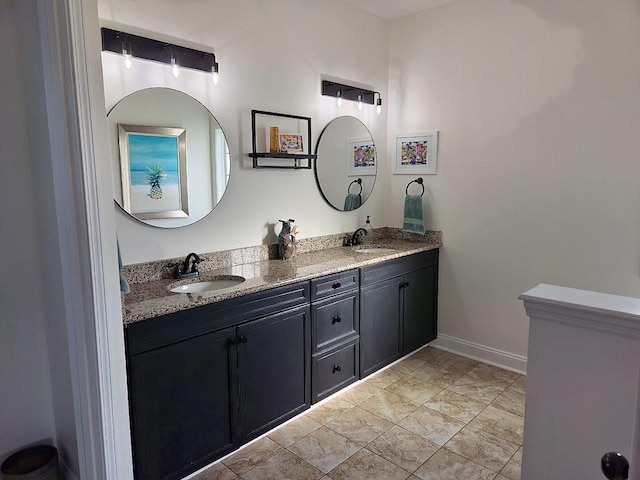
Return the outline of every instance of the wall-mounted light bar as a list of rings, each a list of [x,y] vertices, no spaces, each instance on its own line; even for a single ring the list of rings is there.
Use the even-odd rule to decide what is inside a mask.
[[[321,85],[322,95],[336,97],[339,107],[343,99],[358,102],[358,108],[362,110],[363,104],[376,105],[376,110],[379,115],[382,107],[382,100],[379,92],[326,80],[323,80]],[[375,98],[376,94],[379,98]]]
[[[131,68],[131,58],[139,58],[172,65],[172,70],[176,78],[180,68],[189,68],[211,73],[214,85],[218,83],[219,64],[216,60],[215,54],[173,44],[140,36],[117,30],[106,28],[101,28],[102,42],[102,50],[117,53],[123,55],[126,68]]]

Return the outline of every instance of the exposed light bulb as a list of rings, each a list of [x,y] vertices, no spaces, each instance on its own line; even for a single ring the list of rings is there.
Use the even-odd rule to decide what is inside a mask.
[[[214,85],[218,85],[219,81],[219,67],[218,63],[214,61],[214,62],[211,69],[212,77],[212,81]]]
[[[342,103],[342,94],[340,90],[338,90],[337,93],[337,106],[340,107],[341,107]]]
[[[381,98],[378,98],[376,105],[376,111],[378,115],[380,115],[382,110],[382,102]]]
[[[129,42],[123,42],[122,45],[122,52],[124,59],[124,64],[127,70],[130,70],[132,66],[132,50],[131,43]]]
[[[362,94],[359,94],[357,98],[358,104],[358,110],[362,110],[363,109]]]
[[[178,66],[176,62],[175,57],[172,56],[171,61],[172,69],[172,73],[175,78],[178,78],[180,73]]]

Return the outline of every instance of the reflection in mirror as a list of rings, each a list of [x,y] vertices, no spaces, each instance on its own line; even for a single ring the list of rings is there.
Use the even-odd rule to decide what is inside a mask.
[[[122,209],[136,219],[149,225],[165,228],[174,228],[189,225],[202,219],[212,211],[222,198],[229,180],[230,156],[226,138],[218,122],[206,107],[185,93],[167,88],[149,88],[132,93],[117,103],[107,115],[111,150],[112,180],[115,200]]]
[[[342,116],[334,119],[327,125],[321,134],[316,149],[315,174],[318,185],[324,198],[333,208],[343,211],[355,210],[367,200],[373,189],[376,177],[377,167],[375,144],[367,127],[357,118],[350,116]]]

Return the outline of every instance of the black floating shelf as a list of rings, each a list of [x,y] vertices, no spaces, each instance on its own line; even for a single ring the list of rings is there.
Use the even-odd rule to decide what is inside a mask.
[[[318,156],[314,154],[296,153],[278,153],[258,152],[247,154],[252,157],[265,158],[280,158],[303,159],[314,159]]]
[[[253,159],[253,168],[305,169],[312,169],[312,161],[316,159],[318,155],[306,153],[257,152],[256,125],[256,115],[262,115],[278,117],[291,118],[307,121],[307,133],[306,137],[307,151],[311,151],[311,118],[307,117],[264,111],[252,110],[252,143],[253,151],[247,155]],[[260,159],[277,159],[287,163],[286,165],[261,164]]]

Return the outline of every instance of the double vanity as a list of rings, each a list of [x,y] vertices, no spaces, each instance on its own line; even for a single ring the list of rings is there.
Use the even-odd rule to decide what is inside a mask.
[[[272,259],[267,246],[228,252],[225,258],[205,253],[199,277],[183,280],[163,278],[163,265],[128,266],[130,278],[138,276],[123,304],[135,479],[180,479],[308,409],[315,403],[436,339],[438,255],[442,242],[438,231],[424,237],[407,239],[397,232],[370,248],[342,247],[325,240],[317,249],[310,248],[291,261]]]
[[[122,267],[132,291],[122,298],[135,479],[178,479],[198,470],[306,410],[318,402],[435,339],[436,332],[439,231],[416,237],[393,228],[377,229],[374,244],[343,247],[343,235],[297,240],[298,255],[292,260],[278,260],[277,244],[219,252],[190,254],[184,259],[171,259]],[[231,175],[231,152],[221,125],[202,103],[177,89],[152,87],[133,91],[111,108],[107,118],[112,156],[112,181],[115,201],[126,215],[147,226],[169,229],[187,227],[209,215],[221,202]],[[365,124],[354,116],[337,116],[323,128],[313,154],[311,118],[253,110],[251,119],[253,168],[314,168],[316,183],[327,204],[337,211],[351,211],[363,205],[373,192],[378,166],[373,138]],[[266,130],[278,129],[286,137],[302,139],[301,151],[282,150],[282,137],[275,152],[266,141]],[[304,167],[297,161],[309,160]]]

